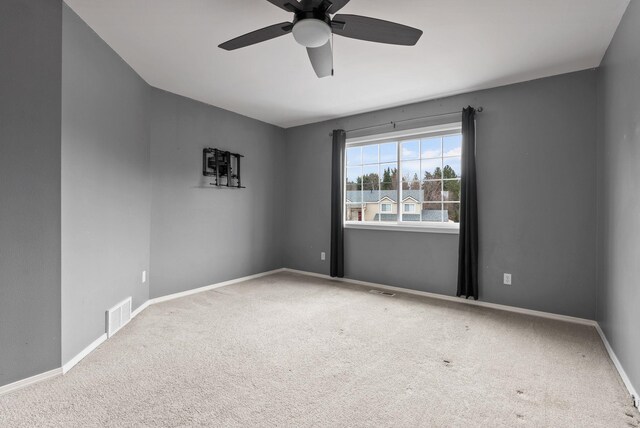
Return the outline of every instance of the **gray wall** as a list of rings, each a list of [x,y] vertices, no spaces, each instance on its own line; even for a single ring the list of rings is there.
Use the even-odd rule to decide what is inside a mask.
[[[0,6],[0,386],[8,383],[53,369],[60,366],[60,212],[61,22],[61,2],[52,0],[1,0]]]
[[[152,175],[151,254],[151,297],[161,296],[282,267],[283,222],[285,209],[284,198],[284,131],[280,128],[160,90],[153,89],[151,101],[151,153]],[[245,155],[242,164],[243,183],[248,188],[239,190],[208,188],[201,172],[202,149],[206,147],[220,148]]]
[[[284,257],[285,267],[327,274],[330,261],[320,261],[320,251],[330,251],[330,131],[336,128],[351,129],[392,121],[459,110],[468,105],[483,106],[485,110],[477,119],[477,152],[480,236],[480,298],[485,301],[593,319],[595,315],[596,139],[596,72],[590,70],[335,120],[287,130],[287,229]],[[349,229],[345,231],[345,274],[350,278],[451,295],[456,291],[458,235]],[[501,285],[504,271],[513,274],[513,287]],[[427,125],[426,121],[410,123],[414,127]]]
[[[597,318],[616,354],[636,389],[640,388],[640,288],[640,194],[640,178],[639,174],[640,154],[640,1],[632,0],[609,48],[599,71],[598,90],[599,97],[598,210],[598,249],[599,253],[598,276]]]
[[[65,4],[63,13],[62,64],[62,361],[65,363],[105,332],[105,310],[132,295],[134,309],[148,299],[149,286],[141,283],[141,272],[149,268],[150,211],[150,151],[147,110],[150,87]]]

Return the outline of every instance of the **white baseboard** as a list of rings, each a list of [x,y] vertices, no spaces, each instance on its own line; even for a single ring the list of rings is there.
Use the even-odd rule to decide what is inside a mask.
[[[98,338],[70,360],[62,367],[5,385],[0,387],[0,395],[11,392],[35,383],[66,373],[107,339],[107,334],[105,333]],[[182,292],[147,300],[131,313],[131,320],[151,305],[175,299],[237,283],[270,275],[283,271],[285,269],[282,268],[273,270],[218,283]]]
[[[104,333],[69,361],[62,366],[62,374],[66,374],[70,370],[78,363],[89,354],[105,341],[109,338],[108,334]],[[121,328],[122,328],[126,325],[136,316],[149,306],[149,300],[147,300],[135,310],[131,312],[131,316],[130,320],[125,323]]]
[[[147,300],[137,308],[131,312],[131,319],[135,318],[138,315],[147,308],[150,304],[150,300]]]
[[[640,398],[610,345],[597,321],[563,315],[479,301],[464,299],[456,297],[375,283],[344,278],[333,278],[328,275],[286,268],[281,268],[270,271],[235,279],[148,300],[131,313],[131,320],[151,305],[195,294],[281,272],[288,272],[340,282],[349,283],[362,286],[383,289],[442,300],[528,315],[586,325],[595,327],[602,340],[609,355],[634,401],[635,406],[639,408]],[[74,366],[107,339],[106,332],[62,367],[0,387],[0,395],[5,394],[41,381],[66,373]]]
[[[29,377],[0,387],[0,395],[6,394],[34,384],[57,376],[62,374],[62,368],[57,368],[52,370]]]
[[[288,272],[340,282],[355,284],[372,288],[376,288],[416,295],[465,304],[512,312],[522,314],[590,326],[594,327],[600,336],[607,351],[613,363],[631,396],[635,406],[640,408],[640,397],[623,368],[597,321],[557,314],[503,305],[460,298],[456,297],[397,287],[346,278],[334,278],[327,275],[287,268],[283,268],[282,271]]]
[[[239,278],[218,283],[202,287],[168,295],[150,299],[149,304],[155,304],[203,292],[238,283],[274,274],[283,271],[283,268],[260,273]]]
[[[637,391],[634,387],[621,364],[614,351],[607,339],[604,333],[599,324],[596,324],[596,329],[601,338],[606,349],[624,384],[631,395],[634,403],[635,407],[640,408],[640,397]]]
[[[62,366],[62,374],[66,373],[101,344],[106,341],[108,336],[105,332],[104,334],[99,337],[69,361]]]
[[[570,322],[584,325],[595,326],[597,323],[593,320],[545,312],[492,303],[461,298],[457,297],[422,291],[357,280],[346,278],[334,278],[327,275],[309,272],[286,268],[283,271],[321,278],[341,282],[349,283],[368,287],[384,289],[392,291],[415,295],[464,304],[483,307],[533,316]]]

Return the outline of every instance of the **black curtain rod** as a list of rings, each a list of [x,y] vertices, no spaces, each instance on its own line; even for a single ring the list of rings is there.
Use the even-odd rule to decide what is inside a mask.
[[[462,110],[458,111],[433,115],[423,116],[408,119],[393,121],[375,125],[353,129],[344,131],[347,133],[359,131],[391,125],[395,128],[397,124],[423,119],[427,119],[456,114],[462,114]],[[476,108],[476,112],[480,113],[483,111],[483,107],[481,106]]]

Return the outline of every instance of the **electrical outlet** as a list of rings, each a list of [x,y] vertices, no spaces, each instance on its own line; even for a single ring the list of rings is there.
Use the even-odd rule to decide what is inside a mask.
[[[321,252],[321,259],[322,261],[326,260],[326,254],[325,252]]]
[[[509,273],[504,273],[504,285],[512,285],[512,275]]]
[[[142,283],[146,283],[147,279],[147,271],[145,270],[143,271],[142,272]]]

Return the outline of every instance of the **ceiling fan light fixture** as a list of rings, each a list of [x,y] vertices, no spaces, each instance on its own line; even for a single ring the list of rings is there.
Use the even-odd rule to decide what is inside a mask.
[[[231,51],[277,38],[291,33],[298,44],[305,47],[315,73],[320,78],[333,76],[333,35],[372,42],[405,46],[414,46],[423,34],[421,30],[392,22],[364,16],[347,14],[335,14],[351,1],[349,0],[266,0],[272,4],[294,15],[292,22],[283,22],[259,29],[227,41],[218,46],[222,49]]]
[[[302,19],[295,24],[292,31],[293,36],[297,43],[308,48],[316,48],[325,45],[331,36],[332,32],[331,29],[327,23],[321,20],[312,18]]]

